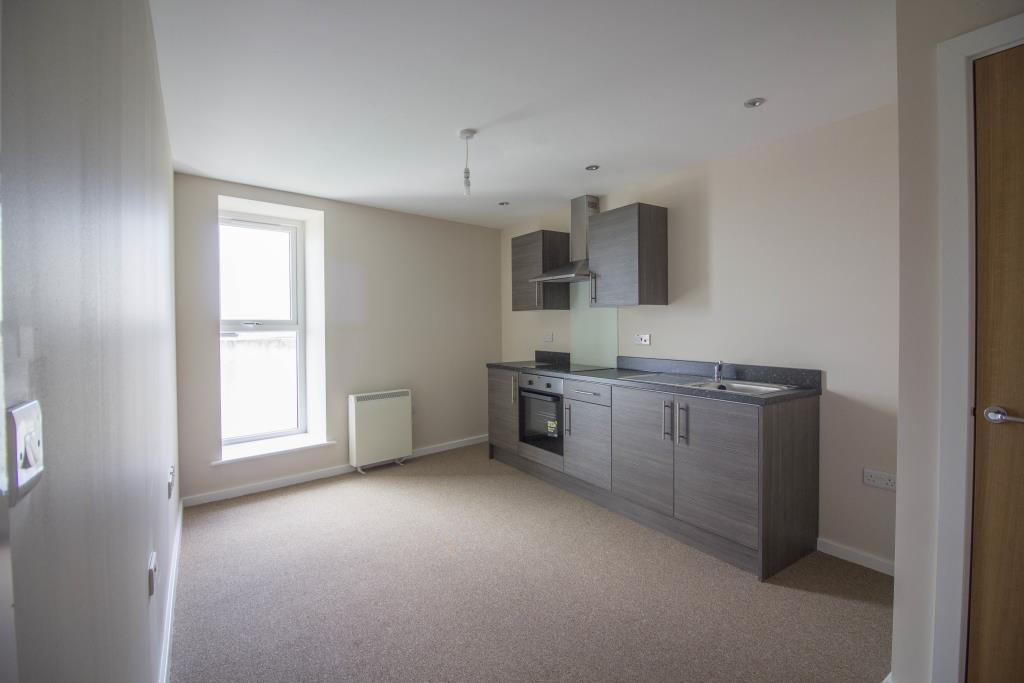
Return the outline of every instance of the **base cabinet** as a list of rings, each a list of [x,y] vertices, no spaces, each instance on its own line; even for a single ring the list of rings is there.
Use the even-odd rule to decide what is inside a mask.
[[[725,538],[755,549],[759,547],[758,524],[758,474],[759,410],[757,406],[675,395],[676,414],[678,423],[675,446],[675,517]]]
[[[612,388],[612,492],[626,499],[667,515],[673,515],[673,442],[671,429],[673,398],[671,394],[617,387]]]
[[[563,457],[518,442],[517,378],[512,370],[489,369],[489,436],[497,458],[710,553],[765,579],[816,549],[818,525],[819,396],[813,396],[760,405],[571,380],[565,380]]]
[[[518,399],[517,372],[510,370],[495,368],[488,368],[488,435],[490,444],[516,453],[518,441]]]
[[[564,472],[570,475],[606,490],[610,490],[612,480],[611,463],[611,409],[605,406],[577,400],[566,400],[564,408]]]

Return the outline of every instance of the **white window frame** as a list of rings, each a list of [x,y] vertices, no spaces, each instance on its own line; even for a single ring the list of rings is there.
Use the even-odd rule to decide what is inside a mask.
[[[220,319],[220,336],[257,331],[292,331],[296,333],[297,409],[297,428],[222,439],[223,446],[307,433],[308,426],[307,415],[306,338],[304,257],[305,225],[303,221],[230,211],[220,211],[218,225],[218,243],[221,225],[282,232],[289,234],[291,294],[290,318],[286,320],[266,320],[262,319],[230,320]],[[218,300],[220,295],[218,282]]]

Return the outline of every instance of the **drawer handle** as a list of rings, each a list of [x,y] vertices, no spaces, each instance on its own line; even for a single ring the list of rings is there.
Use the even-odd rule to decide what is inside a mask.
[[[599,397],[601,394],[598,392],[585,391],[585,390],[572,389],[573,393],[578,393],[588,395]]]
[[[666,440],[666,436],[670,440],[674,437],[671,423],[666,431],[666,422],[665,418],[666,410],[668,410],[670,416],[673,416],[672,405],[672,401],[663,401],[662,420],[662,440]],[[670,418],[670,420],[674,422],[674,419]]]

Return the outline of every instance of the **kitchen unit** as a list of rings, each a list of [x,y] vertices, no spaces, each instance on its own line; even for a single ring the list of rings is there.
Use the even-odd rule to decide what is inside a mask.
[[[821,385],[820,371],[725,365],[725,378],[709,387],[711,363],[620,358],[617,369],[584,371],[497,363],[489,365],[492,390],[502,393],[491,398],[491,423],[507,427],[490,439],[492,456],[682,540],[765,579],[816,548],[818,517],[818,408]],[[542,402],[548,410],[534,409],[541,418],[530,418],[534,427],[524,431],[523,391],[538,390],[559,398]],[[507,426],[519,416],[518,441],[511,448]],[[545,439],[558,448],[538,448],[537,435],[546,431]],[[516,407],[507,392],[517,384],[520,390]]]
[[[565,266],[569,263],[569,233],[550,230],[537,230],[511,239],[512,311],[537,310],[569,310],[569,283],[561,282],[531,282],[531,278],[538,276],[543,272]]]
[[[587,234],[589,269],[592,278],[591,306],[668,305],[668,274],[667,209],[649,204],[636,203],[590,216]]]

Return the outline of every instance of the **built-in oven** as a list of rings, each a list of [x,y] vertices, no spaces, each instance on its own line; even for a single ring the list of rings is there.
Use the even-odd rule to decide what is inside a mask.
[[[519,437],[520,441],[560,456],[563,454],[562,406],[563,382],[561,378],[523,372],[519,372]]]

